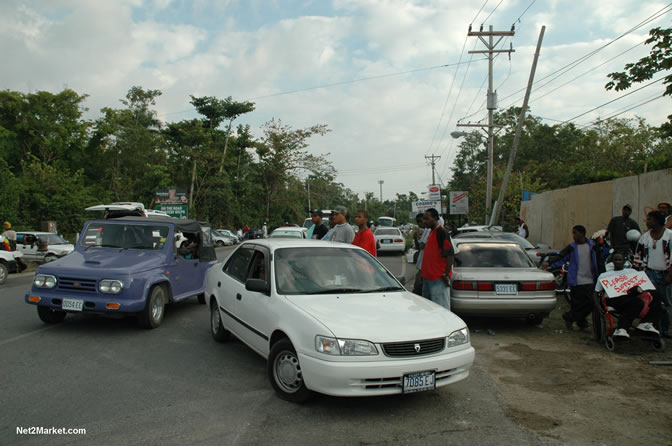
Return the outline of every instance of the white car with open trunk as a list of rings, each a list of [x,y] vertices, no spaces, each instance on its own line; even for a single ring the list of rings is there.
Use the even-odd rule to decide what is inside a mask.
[[[306,400],[312,392],[340,396],[367,396],[408,393],[433,389],[466,379],[474,359],[467,326],[459,317],[444,308],[405,290],[402,285],[383,265],[361,248],[345,244],[312,240],[265,239],[245,242],[236,249],[225,262],[220,263],[208,272],[206,294],[211,313],[211,332],[215,340],[223,342],[232,334],[266,359],[269,381],[282,399],[298,402]]]

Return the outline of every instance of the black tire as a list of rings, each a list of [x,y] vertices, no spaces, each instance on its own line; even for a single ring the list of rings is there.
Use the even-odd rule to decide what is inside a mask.
[[[53,262],[53,261],[57,260],[57,256],[56,256],[52,254],[47,254],[44,259],[44,262],[47,263]]]
[[[216,246],[220,247],[224,246],[224,242],[220,240],[219,240],[217,241],[216,242]]]
[[[142,327],[150,329],[157,328],[161,323],[165,313],[165,305],[168,300],[167,297],[167,293],[165,287],[161,285],[156,285],[150,290],[144,310],[139,314],[138,321]]]
[[[225,329],[222,323],[217,302],[214,296],[211,300],[210,309],[211,315],[210,319],[210,323],[211,333],[214,340],[218,342],[222,343],[230,339],[231,335],[229,331]]]
[[[660,339],[653,341],[653,347],[656,352],[664,352],[665,350],[665,342],[661,337]]]
[[[611,352],[615,351],[616,347],[615,341],[614,340],[612,336],[607,336],[605,339],[605,346],[607,350]]]
[[[197,296],[198,303],[204,305],[206,302],[205,295],[206,294],[202,293]]]
[[[0,263],[0,285],[4,284],[6,282],[9,272],[7,267],[4,263]]]
[[[63,322],[67,314],[66,312],[58,310],[52,310],[51,308],[44,306],[37,306],[37,310],[39,318],[46,324],[54,324]]]
[[[544,314],[542,313],[538,313],[533,316],[535,317],[529,318],[529,317],[526,319],[528,324],[534,326],[542,324],[544,319]]]
[[[592,315],[592,325],[593,337],[595,341],[600,342],[602,339],[603,326],[602,317],[598,308],[593,308]]]
[[[290,341],[286,337],[276,342],[272,347],[268,358],[267,369],[269,379],[275,391],[279,397],[290,402],[301,403],[306,401],[312,396],[312,392],[306,387],[302,377],[302,373],[297,354]]]

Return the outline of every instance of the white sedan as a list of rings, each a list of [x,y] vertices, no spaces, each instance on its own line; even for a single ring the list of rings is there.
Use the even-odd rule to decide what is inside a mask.
[[[405,253],[406,245],[405,239],[399,228],[380,227],[373,233],[377,243],[377,252],[396,252]]]
[[[400,282],[380,263],[361,248],[345,244],[312,240],[264,239],[244,242],[224,261],[208,272],[206,293],[211,313],[211,331],[215,341],[224,342],[232,334],[267,360],[267,374],[274,389],[281,398],[296,402],[303,402],[314,392],[338,396],[367,396],[408,393],[430,390],[467,378],[475,356],[465,322],[444,308],[405,290]]]

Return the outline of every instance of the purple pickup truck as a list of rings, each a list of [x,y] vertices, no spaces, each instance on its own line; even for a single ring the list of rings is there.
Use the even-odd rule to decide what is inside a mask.
[[[65,257],[40,266],[34,277],[32,288],[25,296],[26,303],[37,306],[38,315],[43,322],[51,324],[63,321],[68,313],[120,314],[137,316],[140,325],[149,328],[156,328],[162,323],[165,305],[192,297],[197,297],[200,303],[205,303],[205,278],[207,271],[217,262],[208,223],[157,216],[91,220],[86,222],[73,252]],[[181,235],[179,248],[175,242],[178,231]]]

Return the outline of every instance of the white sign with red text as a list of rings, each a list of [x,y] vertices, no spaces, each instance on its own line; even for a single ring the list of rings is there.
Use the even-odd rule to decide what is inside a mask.
[[[457,192],[450,192],[450,215],[463,214],[468,214],[469,204],[467,193],[463,191]]]
[[[630,289],[640,286],[644,290],[653,290],[656,288],[649,279],[645,272],[632,271],[625,271],[619,275],[617,270],[606,277],[603,277],[600,281],[608,297],[611,298],[626,295]]]
[[[430,185],[428,189],[428,200],[433,201],[440,201],[441,199],[440,185]]]

